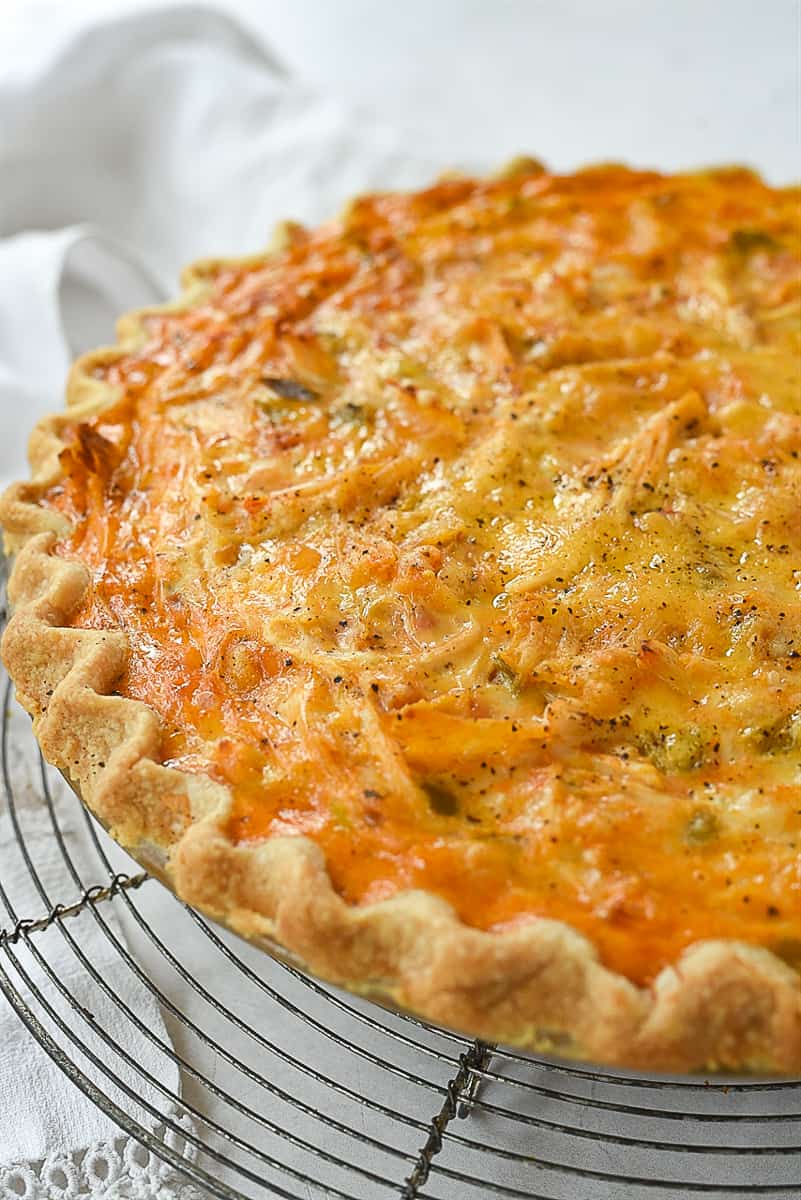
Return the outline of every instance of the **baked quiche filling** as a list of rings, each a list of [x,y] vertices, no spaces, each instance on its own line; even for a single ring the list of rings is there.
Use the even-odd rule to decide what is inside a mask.
[[[531,163],[490,182],[450,180],[417,195],[370,195],[315,233],[291,227],[280,253],[208,267],[209,289],[199,303],[147,315],[141,345],[98,360],[94,372],[117,396],[100,415],[67,424],[61,478],[40,501],[72,523],[53,552],[87,565],[92,579],[73,625],[125,630],[131,653],[118,693],[147,702],[163,719],[163,762],[229,784],[233,798],[228,832],[237,843],[302,834],[321,846],[336,890],[357,905],[420,887],[445,898],[468,925],[493,930],[540,915],[561,919],[590,936],[605,964],[642,984],[698,939],[731,938],[766,947],[797,965],[801,949],[801,191],[770,188],[744,169],[668,177],[611,166],[557,178]]]

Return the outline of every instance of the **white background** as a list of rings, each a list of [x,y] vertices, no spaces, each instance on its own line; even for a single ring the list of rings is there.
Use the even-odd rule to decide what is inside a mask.
[[[801,175],[801,96],[799,88],[801,2],[794,0],[402,0],[224,0],[218,5],[245,19],[299,76],[361,104],[424,138],[446,164],[495,164],[525,150],[559,169],[610,157],[665,168],[740,160],[760,168],[774,182],[788,182]],[[129,11],[153,6],[149,0],[0,0],[0,51],[13,66],[15,32],[35,24],[43,47],[67,24],[88,13]]]

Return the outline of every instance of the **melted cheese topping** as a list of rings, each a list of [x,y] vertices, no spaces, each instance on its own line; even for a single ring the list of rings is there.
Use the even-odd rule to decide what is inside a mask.
[[[609,965],[644,982],[695,939],[724,936],[768,946],[790,960],[801,951],[801,434],[799,190],[772,190],[743,169],[670,177],[609,167],[554,178],[531,165],[501,180],[445,182],[417,195],[370,195],[314,234],[295,229],[281,254],[216,268],[208,298],[189,310],[148,316],[145,344],[94,372],[119,390],[118,403],[68,431],[63,481],[44,498],[75,524],[56,552],[88,564],[93,581],[74,624],[124,629],[132,651],[120,692],[147,702],[163,717],[165,762],[225,782],[234,791],[230,835],[241,842],[302,833],[322,846],[336,888],[357,905],[420,886],[445,897],[468,924],[491,929],[538,914],[561,919],[588,933]]]

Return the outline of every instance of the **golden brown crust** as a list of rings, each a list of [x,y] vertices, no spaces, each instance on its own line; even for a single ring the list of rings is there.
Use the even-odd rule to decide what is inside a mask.
[[[126,661],[127,645],[123,633],[70,628],[69,621],[88,584],[87,571],[50,553],[57,536],[64,533],[64,518],[35,501],[59,477],[62,416],[43,421],[31,439],[32,482],[12,486],[0,502],[0,517],[16,559],[8,591],[14,610],[3,640],[3,656],[47,758],[66,773],[99,819],[133,852],[153,844],[165,853],[164,875],[179,896],[247,938],[274,939],[318,975],[368,995],[377,994],[434,1021],[489,1039],[597,1062],[667,1071],[712,1070],[795,1073],[801,1068],[801,991],[797,974],[772,953],[733,941],[695,943],[646,990],[604,967],[587,939],[560,921],[536,919],[501,932],[482,932],[462,924],[448,904],[428,892],[409,892],[379,903],[350,906],[334,891],[320,849],[306,837],[281,837],[257,844],[233,844],[225,830],[232,800],[227,788],[204,777],[160,765],[160,720],[150,707],[113,693]],[[68,385],[68,406],[95,413],[114,402],[114,393],[92,370],[142,338],[142,313],[121,322],[121,347],[88,354],[74,366]],[[187,290],[179,305],[192,305],[204,292],[204,264],[184,276]]]

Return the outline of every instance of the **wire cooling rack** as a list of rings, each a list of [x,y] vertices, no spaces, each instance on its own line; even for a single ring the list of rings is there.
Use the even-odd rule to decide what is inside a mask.
[[[131,865],[41,761],[26,720],[21,723],[6,680],[2,736],[2,798],[0,806],[15,831],[11,849],[38,899],[35,911],[19,912],[3,883],[9,863],[0,863],[0,988],[28,1030],[65,1074],[148,1154],[172,1165],[209,1197],[365,1200],[477,1200],[493,1196],[537,1200],[623,1200],[692,1197],[796,1197],[801,1179],[801,1084],[785,1081],[659,1079],[569,1065],[469,1040],[341,994],[225,934],[170,896],[158,882]],[[117,984],[127,973],[156,999],[170,1036],[157,1033],[122,997],[131,992]],[[57,877],[41,863],[42,823],[60,850]],[[121,1048],[121,1027],[149,1053],[139,1056]],[[69,973],[60,967],[66,950],[75,961]],[[93,989],[103,1006],[86,1002]],[[142,1066],[155,1055],[159,1070]]]

